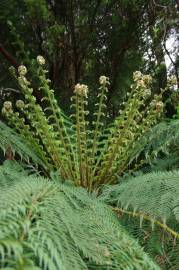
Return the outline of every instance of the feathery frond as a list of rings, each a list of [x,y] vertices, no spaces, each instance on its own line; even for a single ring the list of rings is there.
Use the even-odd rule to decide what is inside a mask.
[[[156,224],[173,235],[175,237],[179,238],[179,233],[174,231],[165,224],[173,220],[177,220],[175,213],[175,208],[177,204],[177,200],[179,196],[179,190],[178,186],[179,178],[179,171],[172,171],[170,172],[162,172],[146,174],[139,176],[131,178],[123,182],[119,185],[110,186],[105,188],[101,196],[102,200],[106,202],[119,208],[114,210],[134,217],[138,217],[141,221],[141,225],[144,219],[151,221],[152,226]]]
[[[130,177],[129,179],[122,182],[118,185],[110,186],[106,186],[102,195],[101,196],[101,200],[113,206],[113,210],[117,213],[122,224],[132,235],[138,239],[140,243],[150,255],[154,257],[161,267],[166,270],[171,269],[179,269],[179,262],[177,254],[179,247],[179,232],[178,228],[179,220],[179,199],[178,201],[179,193],[179,171],[171,171],[169,172],[158,172],[147,174],[143,174],[136,177]]]
[[[77,188],[72,185],[64,184],[60,185],[41,177],[27,176],[19,174],[19,181],[12,181],[9,186],[3,184],[0,194],[0,265],[1,269],[38,269],[55,270],[60,269],[65,270],[96,269],[137,270],[141,269],[145,270],[155,270],[159,269],[132,238],[128,236],[127,232],[120,226],[117,219],[109,208],[92,196],[89,196],[85,190],[81,188]],[[3,167],[0,167],[0,185],[5,182],[6,175],[3,172]],[[13,179],[13,169],[10,173]]]
[[[158,170],[171,169],[177,167],[179,160],[178,156],[179,152],[179,120],[166,121],[163,121],[158,124],[150,129],[140,140],[135,149],[136,155],[135,155],[137,159],[140,155],[145,156],[145,163],[150,164],[153,168],[152,169]]]
[[[106,202],[117,207],[119,207],[127,213],[128,208],[130,213],[136,215],[141,219],[147,216],[151,222],[157,220],[162,221],[164,225],[173,218],[179,221],[179,218],[177,214],[177,209],[179,193],[179,171],[173,171],[169,172],[157,172],[143,175],[135,177],[132,177],[118,185],[111,186],[105,187],[102,196],[101,194],[101,199]]]
[[[7,125],[0,121],[0,147],[6,154],[6,151],[10,148],[14,156],[16,153],[22,161],[23,160],[27,162],[31,161],[35,164],[39,164],[41,166],[45,169],[46,169],[46,165],[42,157],[39,153],[34,146],[34,144],[26,138],[21,136],[13,129],[7,126]]]

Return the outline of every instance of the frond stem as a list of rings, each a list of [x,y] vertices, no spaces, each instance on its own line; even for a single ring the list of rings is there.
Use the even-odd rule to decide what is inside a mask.
[[[111,208],[114,212],[119,213],[126,214],[132,217],[136,217],[140,218],[141,217],[145,220],[149,221],[157,225],[165,231],[171,235],[176,239],[178,238],[179,240],[179,233],[178,233],[171,228],[165,224],[157,220],[156,220],[148,215],[145,214],[141,212],[134,212],[125,210],[121,208],[119,208],[111,207]]]

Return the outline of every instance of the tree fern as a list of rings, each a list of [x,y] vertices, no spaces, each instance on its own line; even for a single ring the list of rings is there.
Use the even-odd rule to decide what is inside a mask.
[[[0,168],[0,182],[1,186],[0,197],[0,265],[1,269],[51,269],[63,269],[67,270],[74,269],[78,270],[83,269],[137,269],[155,269],[159,269],[132,238],[128,236],[127,232],[120,226],[116,217],[108,207],[101,203],[93,196],[89,196],[85,190],[81,188],[77,188],[69,184],[61,184],[50,181],[41,177],[28,176],[20,170],[18,180],[16,181],[11,181],[18,172],[12,171],[17,167],[13,165],[9,171],[9,164]],[[8,181],[9,185],[4,185],[5,181]]]

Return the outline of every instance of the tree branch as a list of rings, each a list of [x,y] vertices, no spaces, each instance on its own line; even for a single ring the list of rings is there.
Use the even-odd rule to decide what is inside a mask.
[[[4,57],[7,61],[8,61],[16,68],[18,68],[19,65],[15,59],[4,47],[0,42],[0,52]]]

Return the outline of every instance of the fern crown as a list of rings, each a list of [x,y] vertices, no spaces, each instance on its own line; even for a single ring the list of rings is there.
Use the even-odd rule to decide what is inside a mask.
[[[96,110],[93,115],[93,121],[89,124],[88,117],[89,111],[87,110],[88,88],[85,84],[76,84],[71,106],[73,113],[68,117],[64,114],[58,105],[54,95],[54,91],[51,89],[49,80],[46,76],[47,71],[42,68],[46,60],[41,56],[37,56],[37,75],[39,79],[39,90],[43,93],[42,106],[37,102],[31,82],[27,78],[27,69],[24,65],[19,67],[18,72],[17,79],[24,97],[24,101],[20,100],[16,101],[16,111],[14,112],[12,104],[5,101],[2,111],[3,115],[8,118],[9,125],[12,126],[25,142],[27,146],[33,149],[37,159],[41,159],[40,166],[48,175],[51,170],[57,170],[64,180],[69,179],[73,180],[76,185],[80,185],[86,187],[90,190],[95,188],[100,184],[116,182],[116,174],[120,175],[129,170],[131,164],[135,157],[135,148],[142,136],[151,126],[155,124],[163,111],[162,94],[154,96],[152,101],[150,87],[152,80],[151,76],[142,74],[141,72],[134,72],[134,82],[128,95],[128,100],[124,102],[122,110],[120,110],[119,115],[111,125],[106,125],[104,120],[106,104],[106,96],[109,84],[109,78],[105,76],[101,76],[99,80],[100,84],[98,95],[99,102],[96,105]]]

